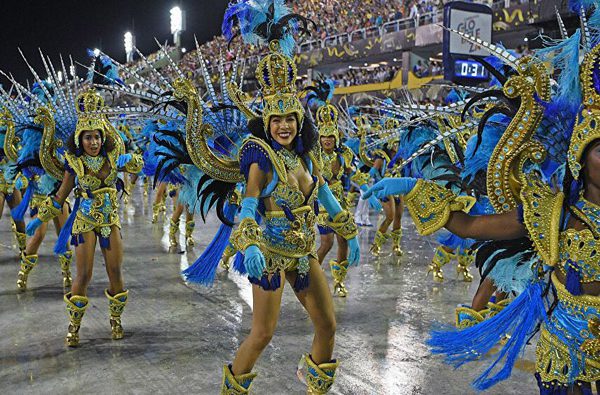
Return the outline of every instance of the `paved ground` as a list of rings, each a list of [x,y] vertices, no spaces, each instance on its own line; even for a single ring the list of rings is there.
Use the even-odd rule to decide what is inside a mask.
[[[0,394],[53,394],[76,393],[112,394],[181,393],[218,394],[222,364],[230,360],[237,346],[249,331],[251,319],[251,295],[248,281],[237,275],[220,272],[213,289],[185,284],[179,273],[195,258],[210,241],[218,226],[217,218],[211,217],[195,230],[196,248],[186,253],[169,252],[167,236],[168,220],[154,226],[150,222],[151,203],[139,201],[124,208],[123,237],[125,241],[124,274],[131,298],[123,316],[126,338],[118,342],[111,341],[106,302],[102,292],[108,283],[100,252],[97,253],[93,283],[89,292],[90,302],[81,330],[81,348],[67,349],[63,342],[68,322],[62,299],[63,292],[59,265],[50,252],[56,236],[51,233],[41,251],[40,263],[30,275],[29,290],[23,294],[16,291],[17,255],[6,211],[0,224]],[[364,229],[359,236],[363,253],[361,267],[351,269],[347,283],[350,293],[347,299],[335,298],[338,327],[335,356],[342,361],[333,394],[474,394],[469,384],[484,365],[478,363],[456,370],[442,364],[439,357],[430,356],[424,342],[433,323],[452,323],[454,306],[470,300],[477,283],[469,284],[456,280],[454,262],[446,268],[446,283],[437,286],[424,274],[435,245],[432,238],[418,238],[409,219],[405,218],[404,256],[400,260],[388,255],[376,261],[368,256],[368,243],[374,236],[374,230]],[[280,320],[275,337],[256,365],[255,394],[302,394],[305,388],[294,377],[299,356],[309,349],[313,332],[308,317],[288,287],[285,293]],[[521,394],[537,392],[532,373],[533,347],[529,347],[510,380],[494,387],[489,394]]]

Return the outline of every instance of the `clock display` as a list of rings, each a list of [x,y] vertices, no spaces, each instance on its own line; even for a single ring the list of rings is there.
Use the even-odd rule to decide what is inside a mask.
[[[464,60],[456,60],[454,66],[454,73],[456,77],[469,78],[483,79],[487,79],[488,73],[486,69],[479,63],[474,61]]]

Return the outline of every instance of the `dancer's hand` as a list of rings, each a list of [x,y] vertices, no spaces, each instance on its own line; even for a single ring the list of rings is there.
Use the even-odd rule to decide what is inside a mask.
[[[370,207],[376,211],[379,212],[383,210],[383,208],[379,200],[374,196],[369,197],[368,199],[364,197],[364,193],[366,193],[369,187],[365,184],[360,187],[360,189],[362,192],[361,196],[364,200],[368,200]]]
[[[117,162],[117,166],[118,168],[122,168],[126,166],[132,159],[132,155],[128,153],[129,154],[123,154],[118,157]]]
[[[374,196],[381,199],[387,196],[398,195],[405,195],[411,191],[417,183],[417,179],[405,177],[399,178],[385,178],[378,182],[363,195],[364,199]]]
[[[26,229],[26,234],[29,236],[33,236],[38,227],[42,225],[44,223],[38,218],[36,218],[27,224]]]
[[[356,266],[359,264],[360,256],[360,248],[356,237],[354,237],[348,240],[349,256],[348,258],[349,266]]]
[[[264,256],[260,250],[257,245],[251,245],[246,248],[244,253],[245,257],[244,260],[244,264],[249,276],[258,279],[262,277],[264,269],[266,268],[266,262]]]

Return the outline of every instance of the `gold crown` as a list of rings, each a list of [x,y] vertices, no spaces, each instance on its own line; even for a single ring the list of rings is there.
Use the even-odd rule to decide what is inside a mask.
[[[74,140],[76,147],[79,147],[79,137],[82,131],[93,130],[100,130],[103,135],[103,143],[106,137],[105,134],[108,120],[105,114],[99,113],[105,109],[104,99],[93,89],[90,89],[78,95],[76,102],[76,110],[78,118],[76,126]]]
[[[318,108],[316,112],[316,118],[319,131],[319,135],[322,137],[329,137],[333,136],[336,140],[337,145],[340,141],[338,126],[338,112],[335,106],[328,102]]]
[[[296,113],[298,120],[298,129],[302,124],[304,116],[304,109],[297,95],[296,85],[297,69],[293,60],[279,51],[279,43],[276,41],[272,41],[269,46],[271,52],[259,61],[256,71],[256,77],[261,87],[263,99],[263,111],[262,115],[265,126],[267,129],[270,117],[274,115],[283,115],[291,113]]]

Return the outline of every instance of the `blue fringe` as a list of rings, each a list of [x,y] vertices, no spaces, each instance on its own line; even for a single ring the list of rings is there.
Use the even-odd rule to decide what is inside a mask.
[[[529,285],[525,291],[497,315],[478,324],[473,327],[462,330],[451,329],[431,332],[431,336],[427,343],[434,354],[445,354],[445,363],[458,367],[464,364],[480,358],[485,355],[506,335],[511,336],[499,353],[495,360],[472,384],[475,389],[482,391],[487,389],[510,376],[514,364],[530,336],[540,321],[546,318],[545,308],[542,296],[543,282],[537,282]],[[505,359],[503,367],[492,376],[492,370]]]
[[[100,248],[103,249],[110,249],[110,238],[108,237],[99,236],[99,240]]]
[[[27,188],[25,193],[21,202],[11,213],[12,217],[14,221],[23,221],[26,212],[34,193],[35,185],[35,181],[30,181]]]
[[[247,271],[244,264],[244,256],[241,252],[237,252],[234,261],[233,267],[234,271],[235,271],[242,275],[246,275]]]
[[[62,227],[60,231],[59,235],[54,247],[54,253],[58,255],[63,254],[68,250],[68,242],[71,235],[73,226],[80,204],[81,199],[79,196],[75,201],[74,206],[66,222]]]
[[[257,285],[261,288],[266,291],[275,291],[281,287],[281,276],[279,271],[272,275],[269,281],[269,274],[265,274],[259,279],[254,277],[248,276],[248,280],[249,280],[251,284]]]
[[[577,296],[582,294],[581,284],[581,280],[579,271],[573,267],[576,263],[569,259],[567,262],[568,267],[567,271],[566,282],[565,287],[572,295]]]
[[[201,284],[207,286],[211,286],[214,282],[216,271],[223,253],[229,242],[229,238],[233,228],[222,223],[214,238],[201,255],[192,265],[182,272],[187,281]],[[224,214],[228,220],[233,221],[238,208],[238,205],[232,205],[227,203],[224,209]]]
[[[298,273],[293,285],[294,290],[297,294],[298,293],[305,289],[309,286],[310,281],[309,275],[308,273],[304,274],[300,274]]]
[[[257,163],[262,171],[266,173],[270,172],[272,167],[271,160],[259,145],[250,141],[244,144],[240,153],[240,169],[247,180],[250,167],[253,163]]]
[[[75,247],[81,244],[84,244],[84,239],[82,234],[78,234],[76,235],[72,235],[71,240],[71,245]]]

